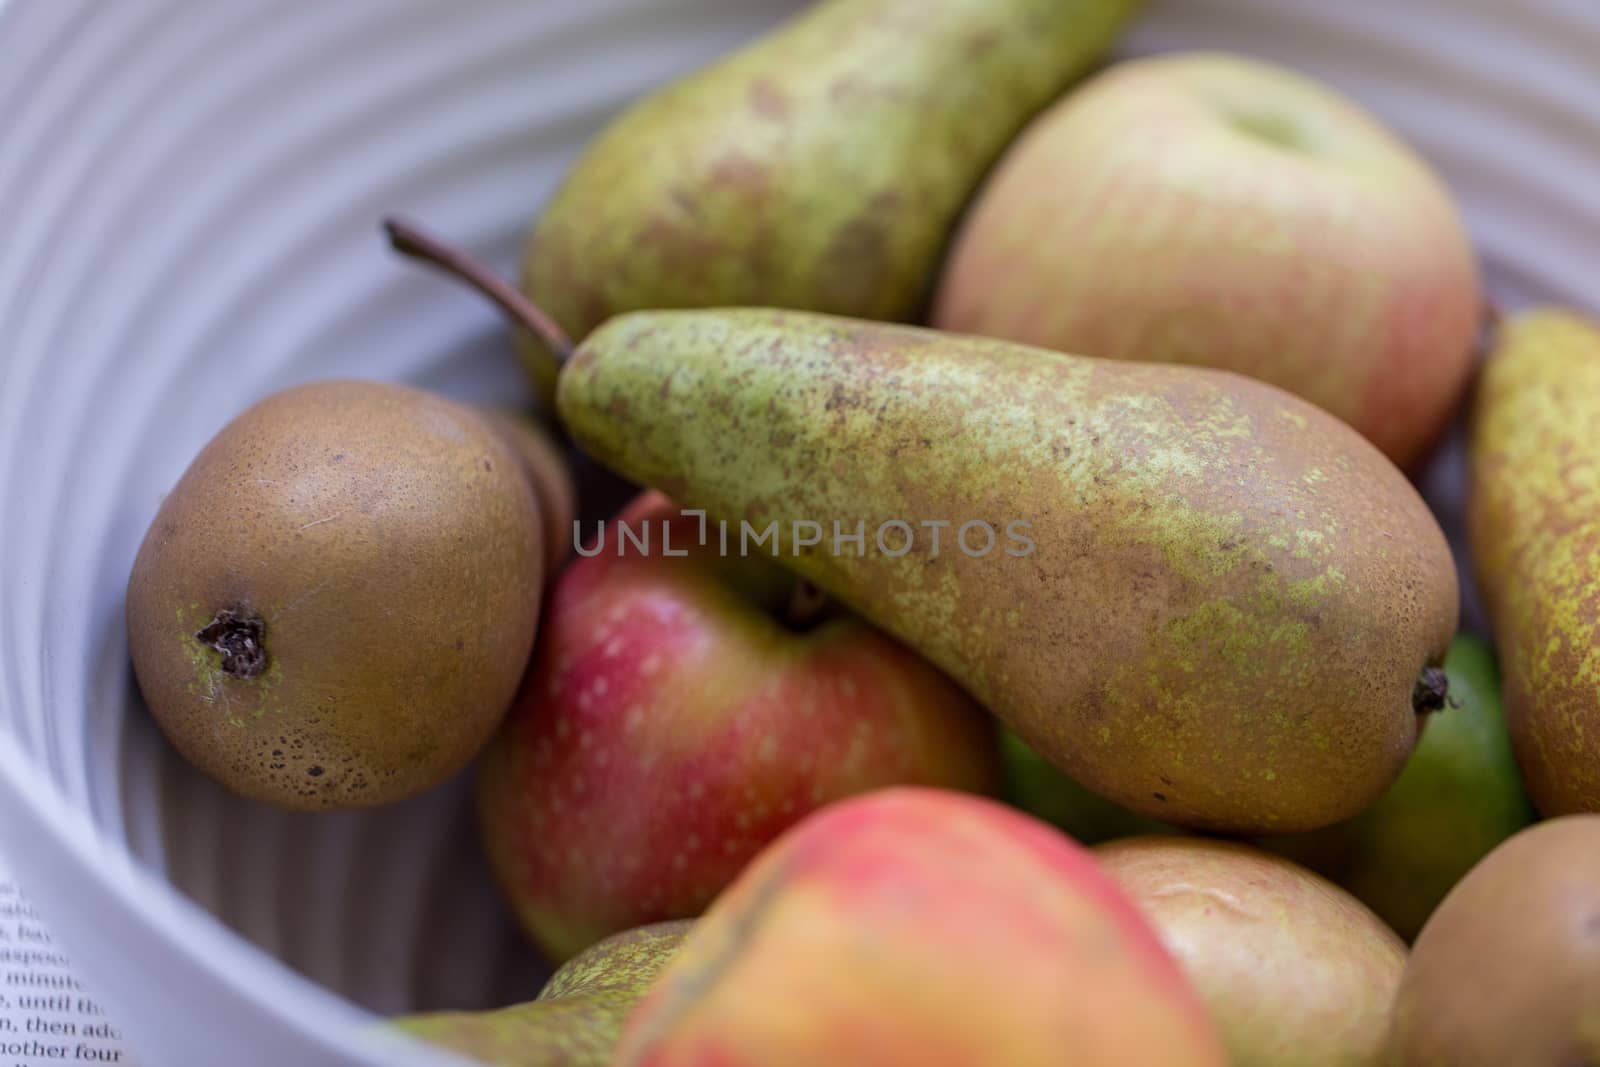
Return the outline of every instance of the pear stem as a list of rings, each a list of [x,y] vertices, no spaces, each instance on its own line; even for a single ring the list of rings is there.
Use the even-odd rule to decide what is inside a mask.
[[[392,216],[383,219],[383,227],[393,248],[402,254],[430,265],[465,282],[495,304],[516,323],[526,328],[542,341],[559,367],[568,361],[575,347],[570,337],[556,322],[515,287],[497,275],[491,268],[466,252],[434,237],[413,223]]]

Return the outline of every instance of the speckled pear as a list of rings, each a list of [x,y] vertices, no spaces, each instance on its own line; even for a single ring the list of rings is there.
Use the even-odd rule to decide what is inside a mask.
[[[579,445],[619,472],[732,523],[733,537],[778,522],[781,560],[933,661],[1056,765],[1102,795],[1167,822],[1225,832],[1285,832],[1323,826],[1361,811],[1392,783],[1416,741],[1417,714],[1443,702],[1441,663],[1457,624],[1457,576],[1444,536],[1410,483],[1373,447],[1338,420],[1276,388],[1222,371],[1087,359],[985,339],[797,312],[726,309],[630,313],[607,322],[579,347],[560,377],[558,410]],[[795,521],[818,523],[823,537],[792,536]],[[861,546],[837,538],[849,534],[865,524]]]
[[[629,1013],[677,951],[694,922],[681,920],[654,924],[619,933],[590,947],[556,970],[535,1000],[492,1011],[427,1013],[397,1019],[394,1025],[427,1041],[461,1052],[490,1067],[604,1067],[609,1064]]]
[[[1537,818],[1520,779],[1505,725],[1500,696],[1500,676],[1488,644],[1466,633],[1455,639],[1445,663],[1451,705],[1430,718],[1412,757],[1397,782],[1378,802],[1351,820],[1312,833],[1262,839],[1259,844],[1311,868],[1356,896],[1407,941],[1414,939],[1433,910],[1470,869],[1501,842]]]
[[[1517,315],[1506,322],[1486,366],[1476,402],[1469,521],[1480,582],[1494,620],[1505,683],[1506,722],[1528,792],[1544,816],[1600,811],[1600,325],[1567,312],[1551,309]]]
[[[636,309],[758,304],[890,319],[913,318],[926,300],[950,232],[974,188],[1017,131],[1100,54],[1139,3],[1131,0],[825,0],[770,35],[637,103],[596,139],[543,211],[527,245],[522,288],[578,338],[615,313]],[[530,351],[529,369],[542,378],[549,364]]]

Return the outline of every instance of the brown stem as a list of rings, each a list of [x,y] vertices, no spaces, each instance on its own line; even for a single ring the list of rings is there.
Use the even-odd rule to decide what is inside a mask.
[[[382,225],[393,248],[404,255],[427,263],[465,282],[493,302],[515,322],[529,330],[545,344],[559,366],[570,358],[574,348],[572,340],[558,324],[514,286],[498,276],[492,269],[466,252],[432,236],[414,224],[396,217],[386,217]]]
[[[827,594],[807,580],[801,579],[795,585],[791,591],[782,615],[784,624],[793,630],[802,631],[808,629],[826,611],[830,604]]]

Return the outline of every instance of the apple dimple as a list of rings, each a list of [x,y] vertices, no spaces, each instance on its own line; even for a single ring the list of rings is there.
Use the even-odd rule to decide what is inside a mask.
[[[1231,113],[1227,118],[1231,126],[1242,133],[1265,143],[1286,149],[1310,150],[1313,146],[1305,135],[1304,129],[1292,119],[1280,113],[1261,110],[1243,110]]]

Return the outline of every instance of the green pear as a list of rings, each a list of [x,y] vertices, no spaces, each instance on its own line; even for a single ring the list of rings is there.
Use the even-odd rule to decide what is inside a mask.
[[[609,1064],[627,1016],[677,950],[694,922],[682,919],[641,927],[607,938],[574,957],[554,973],[535,1000],[492,1011],[421,1014],[395,1020],[395,1025],[415,1036],[462,1053],[492,1067],[604,1067]]]
[[[1050,762],[1101,796],[1172,825],[1231,833],[1288,833],[1324,827],[1363,811],[1394,782],[1415,744],[1420,717],[1446,701],[1444,658],[1457,623],[1456,569],[1444,536],[1413,486],[1383,455],[1340,420],[1281,390],[1224,370],[1098,360],[975,337],[811,313],[756,308],[634,312],[609,320],[575,348],[543,312],[474,259],[393,218],[384,223],[394,247],[471,283],[544,341],[560,367],[557,409],[573,439],[600,463],[716,518],[721,551],[766,551],[946,671]]]
[[[531,235],[523,265],[523,289],[577,338],[618,312],[637,309],[758,304],[898,320],[917,316],[927,300],[949,235],[973,190],[1016,133],[1102,52],[1138,4],[1131,0],[824,0],[759,41],[644,99],[612,123],[589,147],[544,210]],[[530,369],[541,378],[548,365],[529,347]]]
[[[1459,591],[1445,536],[1405,476],[1344,423],[1272,386],[1211,369],[1094,360],[930,330],[767,309],[638,312],[611,319],[575,350],[560,377],[558,411],[576,441],[603,464],[727,522],[739,551],[769,528],[781,561],[932,660],[1052,762],[1097,793],[1164,822],[1224,832],[1291,832],[1324,826],[1361,812],[1392,784],[1416,742],[1418,715],[1443,703],[1442,660],[1455,630]]]
[[[1543,816],[1600,811],[1600,521],[1600,319],[1547,306],[1508,316],[1499,326],[1475,397],[1469,453],[1471,465],[1468,520],[1474,561],[1505,671],[1504,693],[1508,727],[1526,788]]]
[[[1534,821],[1535,813],[1523,789],[1501,708],[1499,674],[1490,648],[1480,640],[1465,634],[1454,641],[1445,663],[1452,705],[1430,717],[1414,755],[1393,787],[1370,809],[1353,819],[1321,831],[1266,841],[1266,846],[1317,870],[1361,899],[1408,941],[1414,938],[1435,908],[1470,869],[1501,842]]]

